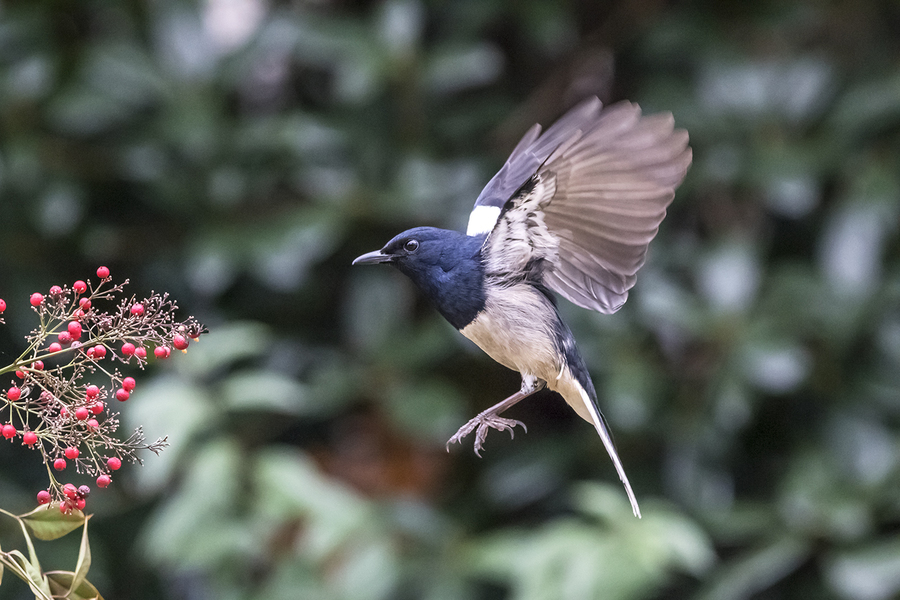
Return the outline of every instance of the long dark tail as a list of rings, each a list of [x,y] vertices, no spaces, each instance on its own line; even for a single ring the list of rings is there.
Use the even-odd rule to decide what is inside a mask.
[[[557,338],[559,342],[559,350],[565,357],[566,363],[572,376],[575,380],[583,403],[589,414],[597,432],[612,461],[628,497],[635,516],[640,518],[641,514],[639,506],[616,449],[609,427],[598,406],[596,393],[583,359],[577,349],[572,334],[562,320],[557,318]]]

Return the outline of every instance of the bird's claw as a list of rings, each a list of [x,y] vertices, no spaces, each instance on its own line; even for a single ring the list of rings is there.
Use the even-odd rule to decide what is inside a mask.
[[[490,429],[495,429],[499,431],[509,430],[512,439],[514,439],[514,428],[520,425],[527,434],[527,427],[523,422],[513,419],[509,419],[490,414],[483,414],[475,417],[460,428],[448,441],[446,445],[447,452],[451,443],[459,443],[474,430],[476,431],[474,446],[474,451],[477,456],[481,457],[480,451],[482,450],[487,434]]]

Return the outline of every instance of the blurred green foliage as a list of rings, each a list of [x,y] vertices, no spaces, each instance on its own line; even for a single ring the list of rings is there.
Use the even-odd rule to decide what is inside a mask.
[[[0,3],[0,294],[10,305],[0,336],[0,356],[10,356],[34,323],[25,301],[31,292],[87,276],[102,262],[141,289],[166,289],[213,331],[184,357],[143,374],[122,418],[152,438],[168,434],[172,448],[119,475],[110,489],[93,497],[91,581],[110,599],[457,599],[820,598],[878,600],[900,596],[900,36],[900,4],[888,1],[701,2],[498,0],[349,2],[253,0],[31,2]],[[628,305],[613,317],[563,306],[589,365],[646,518],[635,521],[594,431],[547,392],[512,411],[530,427],[513,441],[494,433],[480,461],[466,448],[444,452],[444,441],[469,417],[517,389],[519,378],[481,355],[424,303],[406,279],[387,269],[349,268],[349,260],[414,224],[462,228],[472,201],[523,132],[536,120],[545,124],[589,94],[638,101],[647,113],[670,109],[690,132],[696,160],[655,242]],[[31,508],[42,468],[31,454],[1,445],[0,506],[19,513]],[[0,598],[29,597],[8,577]]]

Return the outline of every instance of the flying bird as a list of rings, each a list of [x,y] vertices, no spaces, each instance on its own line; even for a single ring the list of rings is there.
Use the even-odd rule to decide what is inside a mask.
[[[581,307],[610,314],[622,307],[666,211],[693,158],[685,129],[675,129],[671,113],[643,116],[638,105],[624,101],[605,108],[597,98],[587,99],[572,109],[541,135],[541,125],[534,125],[516,146],[508,160],[478,196],[465,233],[429,227],[417,227],[396,235],[382,249],[357,257],[352,264],[389,263],[409,277],[452,325],[499,363],[522,374],[521,390],[469,420],[446,444],[458,442],[475,430],[474,450],[479,456],[489,428],[512,431],[522,422],[499,416],[503,411],[545,387],[558,392],[577,414],[594,426],[615,467],[636,516],[640,517],[639,506],[599,406],[593,383],[570,330],[558,312],[554,292]]]

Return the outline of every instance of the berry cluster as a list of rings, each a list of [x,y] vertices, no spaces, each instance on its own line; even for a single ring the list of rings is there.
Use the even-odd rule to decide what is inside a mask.
[[[191,340],[196,340],[205,329],[192,317],[177,323],[173,315],[178,306],[165,294],[152,293],[148,298],[123,297],[123,290],[129,281],[114,285],[108,267],[97,269],[98,284],[78,280],[69,287],[52,286],[46,295],[36,292],[28,299],[41,324],[27,336],[28,347],[13,363],[0,369],[0,433],[7,440],[21,439],[21,444],[41,452],[51,484],[36,495],[39,505],[57,501],[63,513],[83,509],[91,488],[85,485],[61,484],[54,474],[73,466],[76,472],[94,477],[98,487],[105,488],[112,482],[112,473],[120,468],[124,460],[141,463],[138,450],[161,451],[167,444],[165,437],[147,445],[140,427],[125,441],[114,436],[119,424],[118,413],[109,410],[107,401],[127,402],[138,386],[136,378],[121,374],[119,364],[146,367],[149,348],[157,359],[169,358],[172,348],[186,351]],[[14,374],[7,387],[1,379],[7,373]],[[7,309],[6,302],[0,298],[0,316]]]

